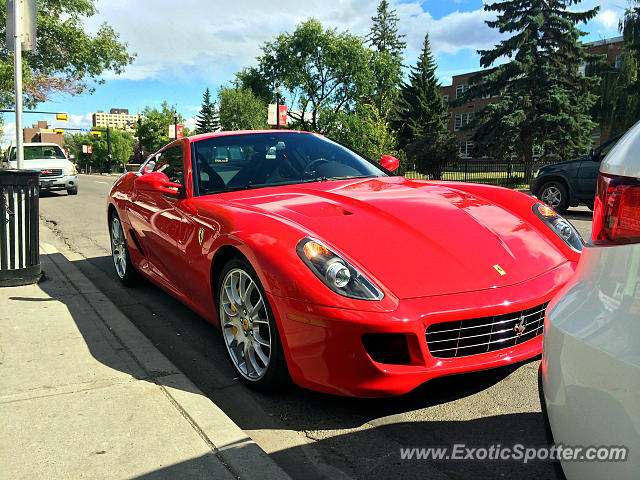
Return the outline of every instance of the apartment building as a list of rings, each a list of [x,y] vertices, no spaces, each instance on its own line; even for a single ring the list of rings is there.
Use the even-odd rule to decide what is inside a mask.
[[[462,127],[470,122],[474,115],[488,105],[496,101],[495,97],[475,99],[471,102],[455,107],[449,106],[450,119],[447,127],[457,138],[462,158],[471,158],[474,145],[472,141],[474,130],[463,130]],[[601,55],[606,54],[608,63],[620,69],[621,61],[621,54],[624,43],[622,36],[586,43],[588,53]],[[484,70],[453,76],[451,85],[441,87],[440,92],[447,104],[458,98],[468,89],[472,79]],[[597,127],[592,134],[595,147],[606,141],[610,138],[610,130],[601,131]],[[581,67],[583,75],[586,69],[586,64]]]
[[[135,125],[138,120],[139,116],[129,114],[129,109],[112,108],[109,113],[99,110],[92,115],[92,119],[93,127],[104,127],[102,128],[111,127],[109,128],[131,131],[135,130]]]

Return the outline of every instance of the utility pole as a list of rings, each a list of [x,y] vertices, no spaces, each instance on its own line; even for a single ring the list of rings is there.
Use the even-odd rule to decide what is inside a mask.
[[[24,160],[22,122],[22,52],[22,39],[20,30],[22,25],[22,5],[21,0],[13,0],[13,19],[14,23],[13,27],[14,31],[14,73],[15,95],[15,109],[16,151],[17,169],[23,169],[24,165]]]
[[[110,129],[108,125],[107,128],[106,132],[107,136],[107,160],[108,158],[107,167],[107,173],[111,173],[112,153],[111,144],[110,133]]]

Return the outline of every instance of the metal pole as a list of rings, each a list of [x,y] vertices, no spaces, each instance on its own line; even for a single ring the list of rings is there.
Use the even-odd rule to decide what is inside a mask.
[[[21,12],[22,0],[14,0],[13,4],[14,10],[13,14],[14,20],[14,72],[15,94],[15,108],[16,150],[17,169],[23,169],[24,165],[23,147],[22,124],[22,44],[20,28],[21,24]]]
[[[107,140],[107,149],[108,156],[107,154],[108,159],[107,166],[108,173],[112,172],[111,171],[112,155],[111,144],[110,133],[110,129],[108,125],[107,128],[107,132],[106,130]]]
[[[280,95],[277,91],[276,93],[276,127],[278,130],[280,125],[279,118],[279,99]]]

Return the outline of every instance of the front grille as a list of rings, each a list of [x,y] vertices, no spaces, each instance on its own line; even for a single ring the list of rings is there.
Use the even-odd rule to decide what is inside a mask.
[[[41,172],[41,178],[50,177],[55,177],[62,176],[62,169],[43,169]]]
[[[439,358],[453,358],[474,355],[508,348],[527,341],[541,334],[543,330],[545,309],[549,302],[526,310],[493,316],[438,323],[429,326],[426,331],[426,340],[431,356]],[[518,334],[519,325],[525,327],[522,333]]]

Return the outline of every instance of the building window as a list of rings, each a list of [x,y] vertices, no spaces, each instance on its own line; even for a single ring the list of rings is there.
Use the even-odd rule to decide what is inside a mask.
[[[461,97],[464,92],[465,92],[469,89],[469,85],[468,84],[464,84],[462,85],[457,85],[456,88],[456,98],[457,98]]]
[[[621,67],[621,55],[617,55],[615,61],[615,67],[616,69],[620,69]]]
[[[588,63],[584,62],[579,66],[578,70],[579,74],[583,75],[581,76],[586,76],[586,70],[587,64]]]
[[[443,98],[443,102],[446,106],[448,103],[448,95],[444,95],[442,96]]]
[[[466,142],[461,142],[459,145],[459,150],[462,158],[471,158],[472,154],[473,146],[473,142],[468,141]]]
[[[462,114],[456,114],[454,118],[454,131],[456,131],[460,130],[463,126],[468,124],[472,121],[473,117],[473,113],[464,113]]]

